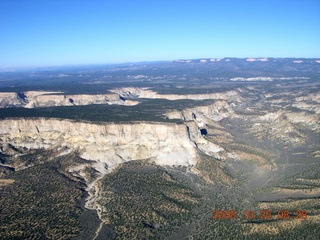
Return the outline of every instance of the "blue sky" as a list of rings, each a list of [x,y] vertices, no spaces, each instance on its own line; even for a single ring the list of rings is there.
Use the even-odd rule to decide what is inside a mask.
[[[0,0],[0,68],[6,68],[63,65],[68,64],[92,64],[164,60],[209,57],[320,57],[320,0],[178,0],[59,0]]]

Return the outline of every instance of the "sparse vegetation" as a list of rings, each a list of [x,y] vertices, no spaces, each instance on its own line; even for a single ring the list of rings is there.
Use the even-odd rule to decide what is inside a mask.
[[[60,172],[59,165],[70,160],[68,158],[63,160],[58,160],[28,168],[9,175],[10,178],[15,180],[12,184],[0,187],[0,192],[1,196],[0,203],[0,213],[1,217],[0,226],[0,239],[67,239],[79,235],[81,230],[78,223],[78,218],[82,211],[80,201],[84,194],[81,183],[73,181]]]
[[[101,182],[101,195],[98,203],[103,206],[102,218],[106,223],[116,225],[117,239],[136,239],[141,238],[152,239],[156,239],[167,236],[178,227],[187,223],[191,220],[193,209],[197,208],[200,198],[198,195],[193,192],[191,188],[182,183],[161,167],[141,161],[131,161],[124,164],[112,173],[108,174]]]

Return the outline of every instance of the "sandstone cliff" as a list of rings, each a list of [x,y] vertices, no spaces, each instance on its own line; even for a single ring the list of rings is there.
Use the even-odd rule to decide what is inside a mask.
[[[97,95],[81,94],[67,95],[60,92],[29,91],[21,93],[7,92],[0,93],[0,108],[9,107],[18,107],[33,108],[42,107],[65,106],[81,105],[98,104],[107,104],[130,105],[135,105],[139,102],[129,100],[127,101],[122,98],[117,94],[95,94]]]
[[[211,121],[219,121],[225,118],[236,116],[233,110],[230,106],[228,102],[224,100],[218,100],[211,104],[206,106],[201,106],[193,108],[189,108],[182,111],[174,111],[166,113],[166,117],[170,119],[178,119],[190,121],[192,120],[196,122],[199,128],[207,126],[205,125],[213,122]]]
[[[18,94],[14,92],[1,92],[0,95],[0,108],[7,107],[19,107],[23,105],[24,103],[23,99],[19,98]]]
[[[186,99],[194,100],[217,99],[229,100],[231,99],[236,102],[240,102],[242,98],[237,91],[228,91],[215,93],[199,94],[160,94],[147,88],[140,88],[129,87],[125,88],[117,88],[110,91],[114,93],[89,95],[90,94],[78,94],[68,95],[61,92],[30,91],[18,93],[12,92],[4,92],[0,93],[0,108],[11,107],[20,107],[33,108],[42,107],[65,106],[99,104],[111,104],[126,105],[131,106],[140,103],[129,99],[145,98],[158,99],[177,100]]]
[[[110,167],[125,161],[140,159],[153,159],[157,164],[166,165],[194,165],[197,160],[197,151],[194,143],[189,137],[189,129],[184,125],[170,124],[146,123],[142,122],[138,123],[118,124],[109,123],[105,124],[98,124],[83,122],[76,122],[68,120],[48,119],[39,118],[37,119],[8,119],[0,121],[0,143],[4,151],[8,143],[17,148],[38,149],[49,149],[53,148],[62,149],[69,149],[69,151],[78,151],[83,158],[103,163]],[[192,129],[192,131],[197,131],[197,129]],[[197,136],[197,140],[202,136]]]
[[[120,95],[125,98],[147,98],[158,99],[177,100],[186,99],[195,100],[216,99],[231,99],[231,97],[233,101],[240,101],[241,99],[237,91],[227,91],[214,93],[198,94],[160,94],[147,88],[123,87],[125,88],[120,88],[114,89],[111,91]]]

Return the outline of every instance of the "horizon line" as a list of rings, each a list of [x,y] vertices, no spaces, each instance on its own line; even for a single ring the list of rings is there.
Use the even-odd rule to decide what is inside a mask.
[[[134,64],[152,63],[161,62],[169,62],[182,61],[205,60],[211,60],[216,59],[214,60],[233,59],[255,59],[259,61],[260,59],[260,61],[264,59],[297,59],[304,60],[302,59],[309,60],[319,60],[320,62],[320,57],[316,58],[317,57],[202,57],[200,58],[179,58],[168,60],[150,60],[134,61],[107,63],[68,63],[59,65],[59,64],[31,66],[13,67],[0,67],[0,72],[10,72],[28,70],[39,70],[43,68],[50,68],[77,67],[96,66],[111,65]]]

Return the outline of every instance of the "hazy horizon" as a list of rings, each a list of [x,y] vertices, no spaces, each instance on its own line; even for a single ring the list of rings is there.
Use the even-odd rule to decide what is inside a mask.
[[[130,62],[98,63],[81,63],[75,64],[69,63],[71,64],[43,65],[35,66],[17,67],[13,67],[1,68],[0,66],[0,72],[11,71],[18,71],[29,70],[51,68],[55,69],[64,68],[80,67],[101,66],[117,65],[136,64],[150,63],[165,62],[171,62],[181,60],[181,61],[186,60],[212,59],[248,59],[252,58],[259,59],[296,59],[300,60],[307,59],[313,59],[319,61],[320,61],[320,57],[314,57],[310,58],[306,57],[202,57],[198,58],[183,58],[164,60],[158,60],[142,61]]]

